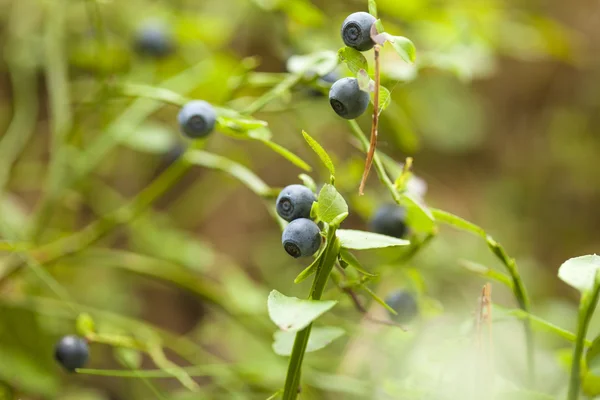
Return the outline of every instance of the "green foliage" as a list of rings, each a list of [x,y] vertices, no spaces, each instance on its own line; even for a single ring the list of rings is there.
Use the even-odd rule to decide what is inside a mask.
[[[335,340],[341,337],[345,334],[344,330],[338,327],[315,327],[312,330],[306,349],[306,353],[314,352],[322,349]],[[273,349],[276,354],[283,356],[291,356],[295,335],[293,332],[281,331],[277,331],[274,335]]]
[[[337,301],[328,301],[306,300],[286,296],[275,290],[269,294],[268,302],[269,318],[282,330],[288,332],[296,332],[306,327],[316,319],[336,305]]]
[[[410,242],[406,240],[391,237],[375,233],[348,229],[339,229],[337,232],[337,236],[340,240],[342,248],[360,250],[373,249],[397,246],[407,246]]]
[[[341,194],[336,189],[332,184],[325,184],[319,193],[316,207],[317,217],[322,221],[331,225],[335,220],[337,227],[341,222],[340,218],[343,220],[348,214],[348,206]]]

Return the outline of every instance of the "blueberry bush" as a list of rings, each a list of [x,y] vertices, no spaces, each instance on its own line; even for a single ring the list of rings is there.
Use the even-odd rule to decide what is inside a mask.
[[[600,293],[597,204],[600,199],[597,158],[600,141],[592,132],[597,123],[593,50],[582,38],[593,29],[584,24],[587,5],[514,4],[509,1],[410,1],[208,0],[204,1],[0,0],[0,238],[0,400],[221,399],[416,399],[571,400],[600,397],[600,318],[594,314]]]

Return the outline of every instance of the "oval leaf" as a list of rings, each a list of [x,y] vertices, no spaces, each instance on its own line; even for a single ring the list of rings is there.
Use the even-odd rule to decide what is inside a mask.
[[[342,328],[336,327],[314,327],[311,331],[306,350],[307,353],[319,350],[325,347],[332,342],[345,334],[345,332]],[[296,334],[294,332],[277,331],[274,335],[274,342],[272,346],[275,353],[282,356],[287,356],[291,355],[292,350]]]
[[[341,62],[345,63],[348,68],[352,73],[356,75],[361,70],[368,70],[368,63],[365,57],[362,53],[355,49],[350,47],[344,47],[338,50],[338,57]]]
[[[594,254],[572,258],[563,263],[559,269],[558,273],[558,277],[566,283],[583,293],[584,292],[593,289],[595,279],[597,272],[600,268],[600,256]]]
[[[391,36],[391,35],[386,38],[392,45],[401,58],[406,62],[411,64],[415,62],[416,58],[416,49],[413,43],[408,38],[400,36]]]
[[[409,244],[409,241],[375,233],[357,230],[339,229],[336,233],[341,243],[342,248],[359,250],[381,248],[397,246],[404,246]]]
[[[329,224],[338,219],[337,222],[341,222],[338,218],[341,214],[348,213],[348,207],[343,197],[337,191],[334,186],[330,184],[324,185],[319,194],[316,209],[319,219]]]
[[[331,176],[335,176],[335,169],[330,157],[320,144],[314,139],[306,132],[302,130],[302,134],[304,138],[309,145],[318,156],[329,171]]]
[[[126,146],[134,150],[146,153],[152,153],[159,154],[168,152],[175,144],[176,138],[171,129],[167,126],[157,123],[146,123],[138,128],[133,134],[127,135],[121,143]]]
[[[273,289],[268,298],[268,310],[270,319],[283,331],[292,332],[296,332],[303,329],[316,319],[335,305],[338,301],[323,301],[300,299],[293,297],[288,297]]]

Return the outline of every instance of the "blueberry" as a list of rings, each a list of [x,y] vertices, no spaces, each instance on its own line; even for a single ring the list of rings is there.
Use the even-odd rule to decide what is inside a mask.
[[[397,312],[397,316],[390,313],[390,317],[398,323],[408,323],[418,315],[419,311],[417,302],[413,294],[404,290],[399,290],[390,294],[385,300],[388,305],[395,311]]]
[[[356,118],[365,112],[368,106],[370,100],[370,96],[367,92],[360,90],[357,79],[355,78],[342,78],[334,83],[331,88],[329,94],[329,101],[334,111],[340,116],[346,119],[352,119]]]
[[[321,239],[320,230],[316,223],[309,219],[305,218],[299,218],[289,223],[282,233],[282,243],[284,248],[288,254],[295,258],[310,256],[314,254],[319,248],[321,244]]]
[[[372,25],[376,20],[373,16],[365,12],[356,12],[349,15],[342,24],[341,33],[344,43],[348,46],[360,51],[365,51],[371,49],[375,44],[371,38],[370,34]]]
[[[297,184],[286,186],[280,193],[276,201],[276,209],[279,216],[289,222],[299,218],[310,218],[310,213],[313,202],[316,200],[315,195],[310,189],[305,186]]]
[[[404,237],[408,233],[408,228],[406,224],[406,209],[395,204],[385,204],[379,208],[371,219],[369,224],[372,231],[381,234],[393,237],[400,238]]]
[[[216,123],[216,113],[213,107],[208,102],[200,100],[193,100],[183,106],[178,115],[178,121],[182,132],[187,136],[191,138],[201,138],[206,136],[213,131]]]
[[[55,359],[66,369],[71,372],[78,368],[82,368],[87,362],[89,355],[88,343],[83,339],[77,336],[70,335],[68,336],[64,336],[57,344],[55,348]]]
[[[135,42],[135,49],[141,54],[147,56],[159,58],[164,57],[172,53],[174,46],[172,37],[167,27],[163,24],[157,21],[148,21],[139,27],[136,33]]]

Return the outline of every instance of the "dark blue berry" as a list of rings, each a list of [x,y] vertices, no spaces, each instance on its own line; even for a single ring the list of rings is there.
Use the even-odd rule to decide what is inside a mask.
[[[62,338],[57,344],[55,348],[55,358],[67,371],[74,371],[75,369],[84,367],[89,357],[89,350],[87,342],[78,336],[70,335]]]
[[[370,228],[373,232],[393,237],[400,238],[404,237],[407,234],[408,230],[406,223],[406,209],[395,204],[384,204],[376,211],[369,224]]]
[[[371,38],[370,34],[372,25],[375,23],[376,19],[368,13],[364,12],[356,12],[349,15],[342,24],[341,33],[344,43],[348,46],[360,51],[365,51],[371,49],[375,44]]]
[[[308,187],[298,184],[286,186],[280,193],[276,201],[276,209],[279,216],[289,222],[299,218],[310,218],[310,213],[313,203],[316,199],[315,195]]]
[[[398,291],[391,293],[385,300],[388,305],[398,314],[396,316],[390,313],[390,317],[395,321],[399,323],[407,323],[414,319],[419,314],[419,310],[417,302],[413,294],[404,290],[398,290]]]
[[[352,119],[356,118],[365,112],[368,106],[370,100],[370,96],[367,92],[360,90],[357,79],[355,78],[342,78],[334,83],[331,88],[329,94],[329,98],[330,104],[335,112],[340,116],[346,119]]]
[[[178,121],[182,132],[187,136],[191,138],[201,138],[206,136],[211,133],[214,129],[216,122],[217,115],[213,107],[208,102],[201,100],[193,100],[183,106],[178,115]]]
[[[285,250],[288,254],[295,258],[311,256],[318,250],[321,244],[321,239],[320,230],[316,223],[309,219],[304,218],[300,218],[289,223],[282,233],[282,243]]]
[[[174,49],[174,43],[170,33],[166,25],[156,21],[148,21],[139,27],[136,33],[135,42],[135,47],[138,52],[143,55],[159,58],[164,57],[172,53]]]

